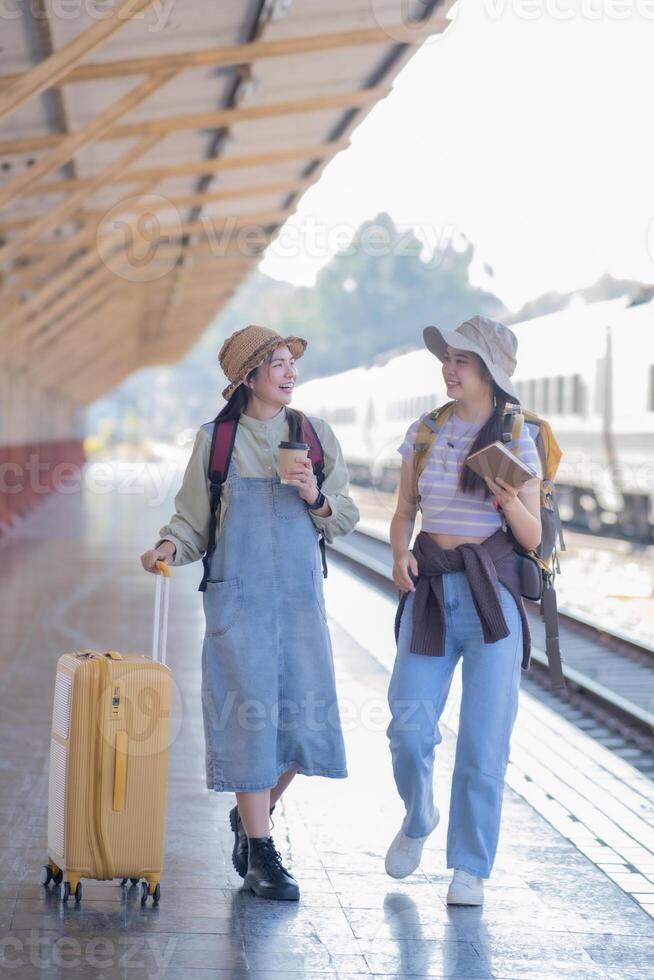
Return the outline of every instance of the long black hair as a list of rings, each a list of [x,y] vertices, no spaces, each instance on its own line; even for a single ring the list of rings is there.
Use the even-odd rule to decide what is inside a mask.
[[[239,385],[213,421],[238,420],[248,404],[249,396],[249,392],[247,385],[257,374],[261,367],[266,364],[269,364],[272,358],[273,350],[264,360],[259,366],[248,373],[244,381]]]
[[[495,382],[484,362],[478,355],[474,355],[479,361],[481,379],[489,384],[492,393],[494,405],[493,413],[479,431],[468,452],[467,457],[495,441],[502,441],[503,427],[503,420],[508,398]],[[482,490],[486,498],[492,495],[484,479],[467,466],[462,464],[459,480],[459,486],[462,491],[470,493]]]
[[[248,400],[248,390],[243,382],[237,388],[217,415],[214,421],[218,422],[228,420],[238,420],[246,407]]]

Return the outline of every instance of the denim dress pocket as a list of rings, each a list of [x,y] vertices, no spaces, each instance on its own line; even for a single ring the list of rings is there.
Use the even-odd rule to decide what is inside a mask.
[[[295,487],[284,485],[286,484],[273,484],[273,510],[276,518],[283,520],[295,520],[306,517],[307,510],[306,505]]]
[[[222,636],[226,634],[237,620],[242,606],[242,583],[240,577],[222,581],[207,581],[206,590],[203,594],[203,603],[206,622],[206,636]]]

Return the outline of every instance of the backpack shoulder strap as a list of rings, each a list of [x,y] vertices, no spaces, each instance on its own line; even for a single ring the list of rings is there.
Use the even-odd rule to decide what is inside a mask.
[[[208,470],[210,518],[207,549],[202,559],[204,570],[203,577],[199,587],[199,591],[206,592],[206,585],[210,571],[210,560],[215,547],[215,541],[217,526],[217,516],[223,482],[226,480],[233,451],[238,425],[238,419],[219,420],[215,418],[213,424],[213,430],[210,449]]]
[[[323,448],[314,426],[306,415],[298,410],[292,409],[287,407],[286,411],[289,424],[289,433],[291,440],[304,442],[309,445],[309,456],[317,482],[319,491],[324,481],[324,453]],[[318,541],[321,558],[323,577],[326,578],[328,574],[324,533],[321,530]]]
[[[416,484],[425,466],[434,442],[452,411],[455,402],[451,401],[429,412],[421,421],[417,431],[413,451],[413,458]]]
[[[525,417],[519,406],[515,405],[505,411],[503,419],[502,438],[503,443],[516,455],[518,455],[518,448]]]
[[[324,453],[323,448],[314,426],[306,415],[298,410],[287,408],[287,414],[289,422],[289,434],[292,440],[304,442],[309,445],[309,457],[320,489],[324,480]]]
[[[541,458],[544,459],[543,472],[546,479],[552,481],[554,480],[562,457],[562,452],[549,423],[546,420],[538,419],[539,437],[542,447]]]
[[[227,476],[233,451],[238,423],[237,419],[214,421],[208,476],[210,484],[215,483],[221,488]]]
[[[324,455],[323,448],[315,428],[307,416],[303,417],[302,431],[303,441],[309,444],[309,458],[312,463],[319,487],[320,488],[324,480]]]

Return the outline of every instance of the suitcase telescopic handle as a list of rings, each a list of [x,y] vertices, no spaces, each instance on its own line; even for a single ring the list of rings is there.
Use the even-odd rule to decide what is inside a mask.
[[[161,561],[157,561],[156,566],[160,573],[156,577],[152,648],[152,660],[166,664],[166,652],[168,617],[171,572],[168,563]],[[163,602],[162,599],[162,581],[163,583]]]

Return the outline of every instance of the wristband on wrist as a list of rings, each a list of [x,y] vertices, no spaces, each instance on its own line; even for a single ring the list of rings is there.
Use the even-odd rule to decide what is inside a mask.
[[[313,504],[307,505],[309,510],[317,510],[321,509],[326,499],[323,493],[318,489],[318,495],[316,500]]]

